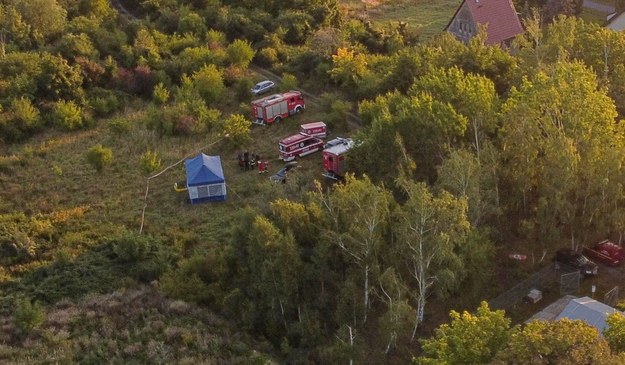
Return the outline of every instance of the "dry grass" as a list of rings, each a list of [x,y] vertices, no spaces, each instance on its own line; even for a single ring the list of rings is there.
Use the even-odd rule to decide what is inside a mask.
[[[6,364],[47,363],[105,363],[112,364],[143,363],[167,363],[256,364],[274,364],[271,358],[262,352],[263,344],[255,344],[256,349],[245,344],[254,341],[232,330],[225,321],[191,304],[170,301],[150,288],[140,288],[136,290],[120,291],[105,295],[92,295],[77,303],[63,302],[48,309],[42,326],[25,336],[17,333],[9,318],[0,317],[0,363]],[[170,311],[171,306],[186,307],[184,311]]]

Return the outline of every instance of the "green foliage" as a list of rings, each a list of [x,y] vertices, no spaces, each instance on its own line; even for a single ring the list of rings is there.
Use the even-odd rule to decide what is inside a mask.
[[[243,69],[247,68],[249,64],[253,58],[255,53],[249,42],[239,39],[235,39],[226,49],[227,60],[230,64]]]
[[[57,49],[65,59],[73,59],[80,56],[92,59],[98,59],[99,53],[95,48],[89,36],[84,33],[77,34],[69,33],[65,33],[61,38],[57,47]]]
[[[397,213],[398,221],[393,227],[398,243],[399,256],[409,269],[408,273],[416,288],[415,298],[416,316],[412,338],[414,338],[417,327],[423,320],[426,301],[430,294],[434,294],[443,299],[456,291],[466,274],[464,266],[465,262],[459,253],[466,240],[471,228],[466,216],[466,200],[458,199],[445,191],[436,197],[425,184],[401,177],[398,182],[407,199]]]
[[[87,153],[87,161],[100,173],[104,168],[106,166],[111,164],[113,160],[113,153],[111,149],[103,146],[101,144],[97,144],[89,149]]]
[[[127,232],[110,239],[109,242],[112,246],[112,251],[117,257],[117,259],[125,263],[133,263],[145,259],[151,248],[153,239],[148,236],[135,233]]]
[[[263,67],[271,68],[272,67],[279,62],[278,52],[275,48],[271,47],[265,47],[261,49],[261,50],[257,52],[254,59],[256,63]]]
[[[113,135],[117,137],[125,136],[131,129],[131,122],[126,118],[121,117],[117,118],[111,119],[108,125],[109,132]]]
[[[282,75],[282,79],[280,82],[280,90],[283,91],[296,90],[298,87],[298,82],[297,78],[293,75],[288,73],[283,73]]]
[[[489,364],[501,349],[506,346],[512,332],[510,328],[510,319],[505,317],[504,311],[491,311],[486,302],[482,302],[475,315],[465,311],[461,314],[455,311],[450,312],[451,323],[442,325],[435,331],[435,337],[421,341],[425,355],[418,358],[417,364],[427,365],[442,364],[454,365],[469,364]]]
[[[181,12],[178,22],[178,32],[181,34],[190,33],[196,36],[200,36],[205,34],[207,29],[206,25],[203,18],[198,14],[185,7],[180,10],[180,14]]]
[[[575,365],[609,363],[611,355],[608,344],[605,339],[599,336],[597,329],[580,320],[572,320],[564,318],[556,321],[533,321],[527,324],[523,329],[512,334],[507,346],[498,353],[494,364],[529,363],[541,363],[546,357],[554,363]]]
[[[109,90],[96,88],[90,92],[89,99],[89,105],[93,110],[97,116],[108,116],[119,110],[121,104],[117,96],[113,91]]]
[[[0,118],[0,137],[7,141],[19,141],[31,135],[40,129],[43,125],[39,110],[33,106],[31,101],[24,97],[12,100],[8,113],[4,114]]]
[[[201,97],[209,104],[217,102],[224,91],[223,77],[221,72],[217,68],[216,66],[211,64],[203,67],[192,75],[193,86],[199,95]]]
[[[16,302],[15,308],[13,314],[13,319],[14,323],[19,330],[27,334],[40,326],[44,320],[44,312],[41,306],[37,303],[32,303],[30,299],[24,298]]]
[[[141,165],[144,171],[149,174],[161,168],[161,161],[158,156],[156,152],[148,150],[141,156]]]
[[[55,0],[14,0],[13,4],[20,14],[25,22],[30,26],[32,38],[39,44],[55,36],[63,30],[65,25],[67,13],[65,9]]]
[[[84,121],[81,107],[76,104],[73,100],[67,101],[61,100],[55,103],[52,118],[54,124],[60,128],[70,131],[79,129],[84,126]]]
[[[233,114],[221,121],[220,128],[220,134],[225,137],[228,144],[233,148],[240,147],[250,140],[250,128],[251,124],[243,115],[237,114]]]
[[[168,102],[170,97],[170,93],[163,83],[160,83],[155,86],[153,94],[153,100],[156,104],[160,105],[164,104]]]

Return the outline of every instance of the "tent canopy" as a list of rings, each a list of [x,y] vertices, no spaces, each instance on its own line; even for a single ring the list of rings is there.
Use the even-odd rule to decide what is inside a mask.
[[[216,184],[225,182],[221,161],[219,156],[209,156],[202,153],[191,159],[187,159],[185,162],[186,173],[187,177],[187,186],[198,186]]]

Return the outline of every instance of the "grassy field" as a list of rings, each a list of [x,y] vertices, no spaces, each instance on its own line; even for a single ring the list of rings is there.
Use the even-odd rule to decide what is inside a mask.
[[[421,35],[421,39],[426,40],[442,32],[460,4],[460,0],[441,0],[431,1],[419,0],[415,1],[405,0],[362,0],[358,1],[352,0],[342,0],[341,2],[350,15],[367,18],[379,24],[386,24],[399,21],[407,22],[409,29],[419,31]]]

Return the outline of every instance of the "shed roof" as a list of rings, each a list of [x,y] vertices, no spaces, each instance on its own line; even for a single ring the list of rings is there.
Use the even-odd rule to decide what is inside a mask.
[[[623,313],[612,307],[588,297],[582,297],[571,300],[560,314],[556,317],[556,321],[562,318],[566,318],[574,320],[577,319],[582,320],[602,332],[607,325],[605,320],[606,320],[607,315],[616,312]]]

